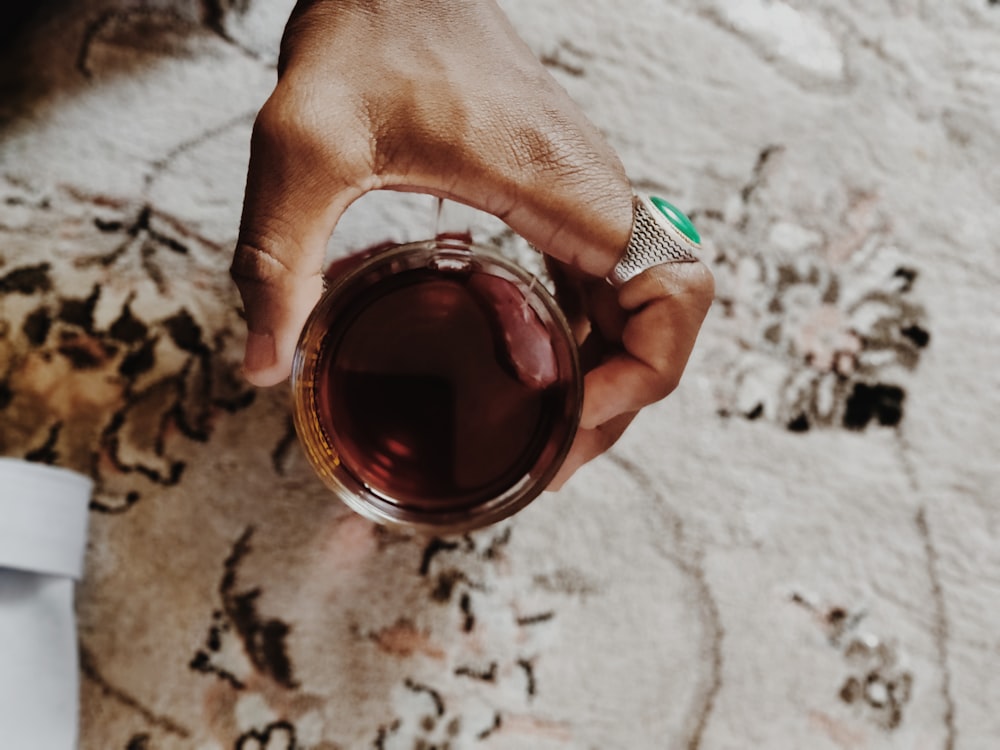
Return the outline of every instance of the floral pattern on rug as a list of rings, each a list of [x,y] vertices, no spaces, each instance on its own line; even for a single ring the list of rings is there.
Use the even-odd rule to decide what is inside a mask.
[[[93,476],[96,482],[93,509],[119,513],[138,501],[150,486],[173,486],[181,480],[185,463],[173,453],[178,441],[208,442],[219,414],[237,412],[251,405],[256,394],[239,376],[237,368],[241,335],[238,302],[219,266],[224,266],[228,249],[189,230],[183,223],[147,204],[134,205],[66,190],[41,195],[22,185],[0,182],[0,238],[11,261],[0,266],[0,303],[3,313],[0,341],[0,453],[71,467]],[[187,276],[204,293],[179,295],[174,278]],[[25,232],[24,220],[35,225]]]
[[[842,212],[819,226],[790,216],[795,203],[776,198],[768,203],[768,194],[790,190],[781,164],[783,148],[772,147],[762,150],[752,178],[727,211],[696,211],[711,241],[707,247],[718,288],[717,303],[732,350],[713,354],[726,376],[718,378],[717,395],[720,416],[774,422],[799,433],[814,428],[896,427],[903,418],[908,376],[915,370],[931,338],[926,311],[919,298],[920,271],[895,242],[875,196],[849,191]],[[823,217],[825,212],[815,210],[798,215]]]

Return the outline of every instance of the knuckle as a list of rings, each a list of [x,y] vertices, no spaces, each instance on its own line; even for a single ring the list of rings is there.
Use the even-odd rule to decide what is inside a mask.
[[[642,391],[646,396],[646,403],[654,403],[665,398],[675,391],[680,383],[683,367],[678,367],[672,352],[664,350],[648,352],[644,359],[644,363],[648,369],[645,370],[645,381],[641,385]]]
[[[651,267],[642,275],[651,280],[653,286],[649,288],[654,297],[677,300],[682,303],[684,308],[690,311],[700,319],[704,317],[715,298],[715,284],[714,275],[704,263],[703,262],[665,263]],[[648,298],[648,292],[639,291],[641,295]]]
[[[675,367],[671,365],[664,365],[664,369],[660,371],[660,379],[659,386],[655,391],[657,401],[667,397],[675,391],[679,385],[681,380],[681,372]]]
[[[285,84],[279,84],[260,110],[255,121],[251,138],[251,149],[265,149],[272,153],[293,150],[310,149],[319,142],[320,129],[315,117],[310,115],[310,109],[296,88]]]
[[[289,275],[290,269],[279,257],[275,249],[275,244],[263,237],[253,238],[241,237],[229,269],[230,276],[239,288],[262,286],[271,286],[279,283]]]
[[[595,458],[609,450],[620,438],[620,434],[618,430],[614,429],[615,425],[602,425],[597,431],[598,436],[595,448],[588,460]]]
[[[331,84],[319,92],[312,83],[290,76],[281,81],[260,110],[255,120],[251,137],[251,154],[265,158],[272,167],[299,165],[309,170],[332,169],[342,180],[357,182],[371,172],[370,124],[366,104],[358,102],[348,93]]]
[[[287,123],[294,122],[295,118],[290,115],[290,107],[280,89],[276,89],[259,110],[253,125],[251,136],[251,145],[252,149],[267,148],[276,148],[288,139],[290,131],[287,127]]]
[[[692,263],[688,274],[687,287],[688,293],[698,304],[699,309],[705,314],[715,299],[715,278],[708,266],[701,262]]]

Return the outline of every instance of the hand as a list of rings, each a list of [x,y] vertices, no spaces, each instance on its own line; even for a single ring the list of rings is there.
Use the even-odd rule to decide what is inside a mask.
[[[242,224],[231,271],[244,303],[249,332],[244,363],[247,379],[260,386],[276,384],[289,375],[296,338],[322,290],[322,266],[327,242],[344,210],[363,193],[377,189],[415,191],[452,199],[496,215],[561,267],[560,290],[581,337],[595,329],[602,341],[596,366],[586,375],[583,419],[576,443],[554,486],[612,444],[641,407],[667,395],[676,386],[714,293],[711,275],[700,262],[663,266],[644,272],[617,291],[604,281],[628,242],[632,218],[632,190],[619,160],[596,129],[523,43],[493,0],[340,0],[300,0],[286,29],[279,62],[279,81],[255,122]]]

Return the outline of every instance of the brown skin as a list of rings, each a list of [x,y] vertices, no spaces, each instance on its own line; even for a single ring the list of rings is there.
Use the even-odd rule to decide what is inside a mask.
[[[278,84],[259,114],[254,128],[242,224],[231,271],[245,304],[249,332],[244,367],[248,380],[263,387],[287,378],[297,337],[322,290],[322,266],[327,242],[344,210],[363,193],[378,189],[413,191],[454,199],[496,215],[547,256],[557,278],[560,298],[581,341],[595,330],[587,348],[595,366],[586,375],[583,420],[575,444],[552,488],[560,486],[577,468],[613,445],[640,408],[666,396],[676,387],[715,292],[711,273],[700,263],[673,264],[650,269],[616,291],[604,280],[627,245],[632,219],[632,190],[620,161],[597,130],[519,38],[494,0],[299,0],[282,42]]]

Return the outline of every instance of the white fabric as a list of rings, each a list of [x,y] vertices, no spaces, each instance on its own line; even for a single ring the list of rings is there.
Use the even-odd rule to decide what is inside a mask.
[[[76,747],[78,724],[78,656],[73,605],[74,579],[81,576],[86,537],[88,503],[91,489],[91,481],[73,472],[9,459],[0,459],[0,726],[6,747],[36,750],[70,750]]]
[[[82,575],[91,480],[71,471],[7,458],[0,458],[0,566],[76,578]]]

